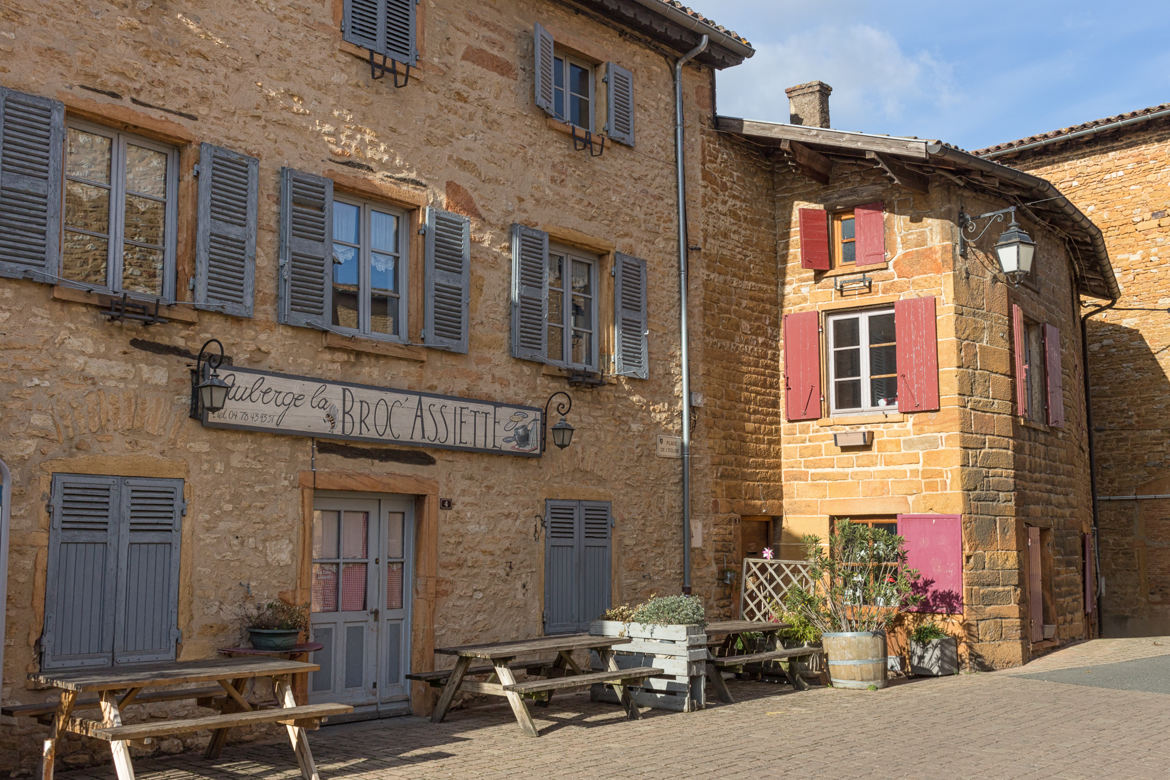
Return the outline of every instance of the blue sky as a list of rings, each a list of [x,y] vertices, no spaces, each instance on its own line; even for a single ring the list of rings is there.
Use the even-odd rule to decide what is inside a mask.
[[[798,3],[787,0],[690,0],[691,7],[749,39],[756,50],[755,57],[718,75],[718,112],[725,115],[782,122],[788,121],[786,87],[820,78],[834,88],[829,104],[833,128],[940,139],[969,150],[1170,101],[1170,0],[1100,2],[1033,0],[976,3],[843,0]]]

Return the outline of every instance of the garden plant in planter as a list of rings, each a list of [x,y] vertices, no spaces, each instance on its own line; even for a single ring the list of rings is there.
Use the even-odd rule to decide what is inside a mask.
[[[958,661],[957,640],[936,623],[928,622],[916,627],[911,635],[910,656],[910,672],[916,676],[935,676],[958,674]]]
[[[309,630],[310,620],[308,607],[289,604],[278,600],[272,600],[249,615],[246,621],[246,625],[253,648],[260,650],[289,650],[297,645],[300,632]]]
[[[886,629],[900,610],[920,600],[912,591],[919,572],[907,568],[907,556],[902,538],[876,526],[841,520],[836,523],[827,548],[819,537],[811,535],[804,537],[812,583],[812,587],[793,586],[785,597],[784,609],[802,616],[821,634],[831,680],[835,687],[868,689],[885,687],[887,679]]]

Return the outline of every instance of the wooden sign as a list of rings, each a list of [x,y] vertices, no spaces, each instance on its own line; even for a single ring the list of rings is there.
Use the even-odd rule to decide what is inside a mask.
[[[202,413],[202,423],[209,427],[230,428],[301,436],[417,446],[527,456],[540,456],[541,412],[539,408],[302,377],[234,367],[220,367],[219,375],[229,386],[225,408],[213,414]]]

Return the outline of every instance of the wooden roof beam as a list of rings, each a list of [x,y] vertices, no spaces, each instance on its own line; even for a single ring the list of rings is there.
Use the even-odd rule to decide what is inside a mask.
[[[789,140],[783,140],[778,144],[780,148],[794,165],[795,169],[807,177],[821,184],[829,184],[832,168],[832,161],[827,157],[811,149],[803,144]]]
[[[866,151],[866,159],[877,165],[886,175],[895,184],[920,193],[926,194],[929,190],[929,180],[928,176],[910,169],[905,165],[885,155],[872,151]]]

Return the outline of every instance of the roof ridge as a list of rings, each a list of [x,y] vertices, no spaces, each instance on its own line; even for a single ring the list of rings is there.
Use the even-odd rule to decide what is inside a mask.
[[[1064,136],[1083,131],[1087,131],[1130,120],[1152,117],[1163,112],[1170,111],[1170,102],[1089,121],[1079,124],[1018,139],[997,144],[972,151],[974,155],[983,156],[991,154],[1004,153],[1024,146],[1041,142],[1054,141]]]

